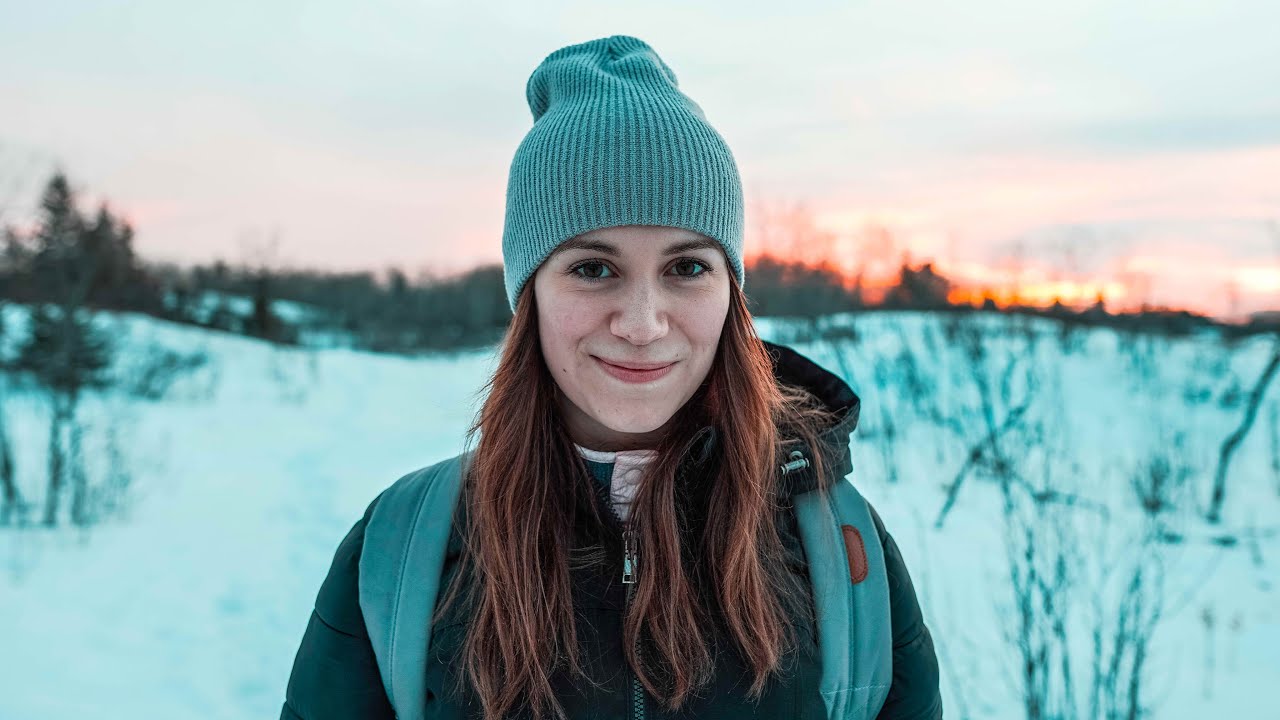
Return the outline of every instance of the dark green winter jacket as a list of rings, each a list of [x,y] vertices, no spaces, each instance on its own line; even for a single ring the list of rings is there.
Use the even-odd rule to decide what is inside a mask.
[[[612,518],[604,528],[581,528],[580,545],[605,547],[609,563],[572,571],[576,609],[583,620],[578,631],[585,660],[600,688],[557,678],[557,695],[571,718],[635,718],[670,720],[677,718],[826,718],[826,709],[818,691],[820,657],[811,601],[792,613],[799,632],[795,650],[783,661],[790,669],[770,682],[759,700],[746,697],[747,667],[728,639],[715,641],[716,672],[713,682],[676,713],[665,712],[647,695],[636,708],[632,676],[624,656],[622,625],[626,604],[624,587],[618,581],[621,556],[620,524],[609,510],[608,487],[601,481],[596,498],[603,516]],[[293,667],[281,716],[282,720],[391,719],[395,716],[384,689],[360,608],[358,580],[365,525],[377,499],[341,542],[330,570],[321,587]],[[872,517],[882,545],[888,578],[893,642],[892,686],[878,718],[941,718],[937,659],[908,574],[896,544],[872,508]],[[834,450],[822,479],[804,469],[784,476],[782,509],[777,519],[788,560],[787,565],[798,581],[806,580],[807,567],[792,510],[785,500],[823,484],[841,481],[852,469],[847,438],[858,422],[860,401],[846,383],[788,348],[768,343],[778,380],[807,388],[835,412],[838,421],[825,431],[827,442]],[[432,719],[479,718],[478,704],[466,690],[460,698],[453,691],[458,669],[457,655],[465,630],[466,609],[458,605],[432,629],[426,678]],[[708,502],[697,479],[713,472],[718,461],[717,436],[713,428],[702,429],[683,461],[685,482],[679,488],[696,524]],[[460,567],[461,529],[455,527],[446,559],[442,588]],[[589,465],[601,480],[608,477],[608,468]],[[728,638],[718,626],[717,638]]]

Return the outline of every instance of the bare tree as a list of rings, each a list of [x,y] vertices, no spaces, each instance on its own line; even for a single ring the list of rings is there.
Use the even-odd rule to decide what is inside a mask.
[[[1011,460],[1004,448],[1006,438],[1026,429],[1026,417],[1033,398],[1036,380],[1032,368],[1019,362],[1020,353],[1011,351],[1005,354],[998,376],[999,384],[995,386],[991,377],[990,338],[984,334],[979,317],[955,317],[949,327],[952,341],[958,342],[966,358],[973,382],[977,389],[979,429],[976,439],[968,439],[965,460],[947,487],[945,501],[935,521],[935,528],[941,530],[967,478],[976,471],[1001,479],[1007,474]],[[1014,376],[1021,369],[1024,378],[1022,398],[1013,398]],[[1032,336],[1024,335],[1022,341],[1034,344]],[[969,424],[960,423],[962,429]]]
[[[757,219],[755,230],[760,254],[812,265],[830,264],[836,260],[837,233],[819,227],[810,208],[802,201],[788,203],[782,202],[772,206],[759,201],[755,204]]]
[[[1269,360],[1264,367],[1249,394],[1240,424],[1224,441],[1220,449],[1212,493],[1205,518],[1214,524],[1220,522],[1222,505],[1225,499],[1227,475],[1231,461],[1236,451],[1254,425],[1259,408],[1268,388],[1280,367],[1280,341],[1278,341]]]
[[[1028,720],[1061,720],[1088,718],[1095,720],[1137,720],[1151,715],[1145,682],[1151,642],[1165,613],[1165,570],[1168,547],[1161,541],[1179,503],[1177,496],[1190,474],[1185,468],[1174,469],[1170,459],[1158,454],[1132,472],[1132,484],[1142,519],[1133,527],[1130,509],[1114,514],[1099,503],[1081,502],[1069,486],[1063,488],[1046,462],[1041,481],[1030,481],[1015,465],[1001,484],[1012,609],[1007,615],[1006,635],[1017,653],[1023,713]]]
[[[14,457],[9,439],[3,406],[0,406],[0,526],[12,524],[25,524],[27,505],[16,483]],[[0,303],[0,317],[2,317],[3,305]],[[0,337],[3,337],[3,327],[0,325]]]

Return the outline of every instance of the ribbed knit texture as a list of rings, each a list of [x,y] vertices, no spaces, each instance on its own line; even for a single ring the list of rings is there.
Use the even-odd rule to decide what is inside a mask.
[[[517,148],[509,171],[503,239],[504,281],[513,312],[520,292],[541,263],[565,240],[594,229],[625,225],[656,225],[689,229],[721,243],[737,280],[742,284],[743,197],[739,173],[730,149],[696,103],[679,90],[675,74],[645,42],[634,37],[618,35],[560,48],[545,58],[529,78],[525,92],[535,123]]]

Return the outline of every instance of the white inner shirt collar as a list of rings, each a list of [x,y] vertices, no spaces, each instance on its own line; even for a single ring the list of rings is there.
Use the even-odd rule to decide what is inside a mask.
[[[657,457],[657,451],[650,449],[641,449],[617,451],[601,451],[583,447],[575,443],[575,448],[585,459],[599,463],[611,463],[613,466],[610,484],[610,496],[617,514],[625,521],[629,519],[630,506],[635,496],[645,466]]]

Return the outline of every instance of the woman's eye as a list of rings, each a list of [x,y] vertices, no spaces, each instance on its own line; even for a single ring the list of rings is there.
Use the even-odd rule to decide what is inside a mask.
[[[584,279],[593,280],[604,279],[610,271],[608,267],[604,264],[599,262],[586,262],[573,267],[573,272]]]
[[[709,270],[708,266],[704,263],[698,260],[686,259],[677,262],[672,268],[676,275],[684,277],[696,277],[701,275]]]

